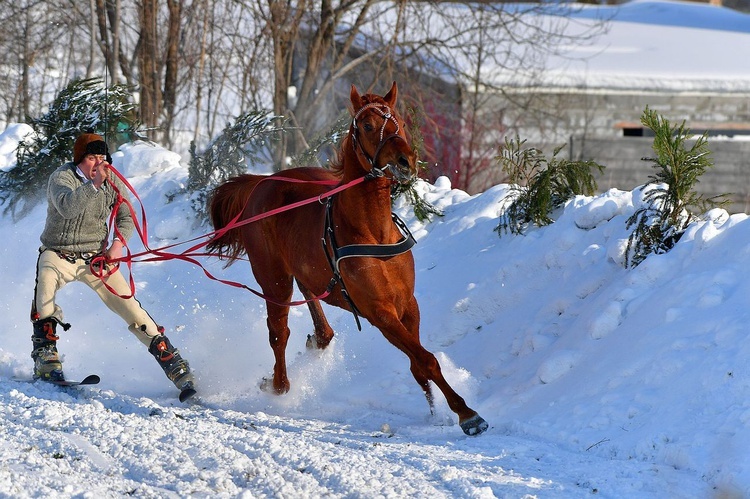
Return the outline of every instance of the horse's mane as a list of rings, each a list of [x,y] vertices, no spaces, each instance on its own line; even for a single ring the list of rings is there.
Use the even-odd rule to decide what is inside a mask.
[[[334,156],[330,162],[329,170],[335,175],[340,178],[343,176],[344,164],[344,157],[348,148],[352,148],[351,129],[350,130],[343,139],[339,148],[334,151]]]

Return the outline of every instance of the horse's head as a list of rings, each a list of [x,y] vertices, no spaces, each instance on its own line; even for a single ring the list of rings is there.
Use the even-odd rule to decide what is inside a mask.
[[[407,183],[417,174],[416,155],[412,149],[407,138],[404,122],[396,110],[397,86],[395,81],[388,93],[382,97],[372,94],[360,95],[355,86],[351,88],[351,99],[353,118],[350,130],[351,142],[360,164],[367,171],[380,170],[400,183]]]

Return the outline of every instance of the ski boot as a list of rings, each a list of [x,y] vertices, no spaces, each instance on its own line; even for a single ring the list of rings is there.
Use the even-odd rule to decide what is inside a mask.
[[[173,346],[165,335],[159,334],[152,339],[149,349],[149,352],[154,356],[166,375],[180,391],[180,401],[184,401],[193,396],[196,392],[194,385],[194,377],[190,370],[188,362],[180,356],[179,351]]]
[[[33,378],[48,381],[63,381],[64,377],[62,369],[62,364],[59,358],[56,343],[59,338],[56,334],[56,329],[57,321],[52,318],[36,320],[33,324],[32,344],[33,348],[31,356],[34,361],[34,369]]]

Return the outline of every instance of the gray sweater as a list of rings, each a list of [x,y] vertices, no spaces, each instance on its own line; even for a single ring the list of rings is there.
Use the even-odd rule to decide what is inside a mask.
[[[46,223],[40,239],[44,246],[53,249],[74,252],[97,252],[106,250],[108,243],[108,220],[118,195],[109,183],[113,183],[125,199],[129,199],[127,189],[119,179],[113,175],[97,190],[91,182],[78,176],[75,165],[70,161],[51,173],[47,190],[48,205]],[[134,223],[128,206],[124,202],[118,209],[115,223],[122,236],[123,243],[130,238],[134,229]]]

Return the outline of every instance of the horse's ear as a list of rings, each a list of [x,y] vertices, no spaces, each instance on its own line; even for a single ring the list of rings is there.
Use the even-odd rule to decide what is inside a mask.
[[[351,87],[350,98],[353,109],[355,113],[363,107],[362,99],[355,85],[353,83]]]
[[[394,81],[391,88],[387,94],[383,98],[389,107],[394,108],[397,99],[398,91],[396,81]]]

